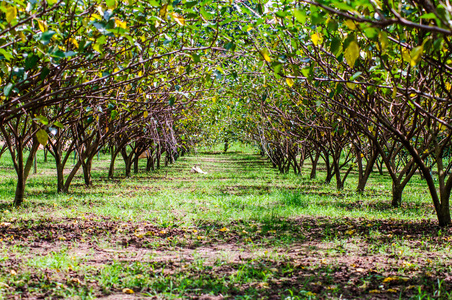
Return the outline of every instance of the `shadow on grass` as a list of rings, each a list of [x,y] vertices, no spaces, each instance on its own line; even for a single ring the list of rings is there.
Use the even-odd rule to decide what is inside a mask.
[[[5,281],[11,294],[20,293],[22,298],[34,297],[45,298],[38,294],[43,292],[47,298],[64,297],[63,291],[76,292],[81,294],[112,295],[125,296],[122,287],[126,287],[134,292],[138,297],[159,294],[180,296],[191,299],[252,299],[309,299],[314,298],[327,299],[336,298],[359,299],[401,299],[432,297],[440,299],[451,299],[452,277],[448,274],[438,272],[420,271],[409,277],[397,276],[397,266],[389,266],[384,271],[388,274],[395,274],[388,277],[370,267],[372,265],[365,261],[355,262],[354,267],[344,263],[336,263],[332,265],[313,264],[294,258],[288,258],[277,261],[263,257],[259,259],[240,259],[240,261],[228,262],[220,259],[212,263],[200,258],[187,261],[181,260],[157,262],[147,261],[117,261],[110,259],[105,259],[102,264],[102,268],[89,268],[82,272],[25,267],[17,274],[13,276],[9,275]],[[24,285],[38,289],[36,294],[31,295],[28,290],[20,288]],[[9,263],[0,261],[0,267]],[[15,282],[24,283],[19,285]]]

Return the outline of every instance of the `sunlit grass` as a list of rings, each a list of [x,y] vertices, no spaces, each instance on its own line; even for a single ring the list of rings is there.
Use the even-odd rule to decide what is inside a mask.
[[[392,234],[386,224],[419,224],[420,220],[433,221],[435,217],[425,182],[415,176],[404,191],[403,207],[395,209],[391,207],[391,181],[389,176],[373,173],[363,194],[356,193],[357,175],[352,172],[343,191],[336,191],[334,181],[324,185],[325,173],[321,164],[316,180],[309,179],[310,164],[306,163],[302,175],[280,174],[265,158],[253,153],[253,149],[237,147],[224,155],[221,151],[192,154],[181,158],[174,164],[152,172],[145,172],[145,160],[140,161],[140,172],[126,179],[122,160],[118,158],[115,178],[107,179],[109,155],[103,153],[93,165],[93,186],[85,188],[81,172],[77,175],[68,194],[56,194],[56,174],[51,156],[44,164],[42,151],[38,152],[38,168],[27,183],[25,204],[20,208],[11,207],[15,186],[15,174],[6,154],[0,159],[0,222],[10,223],[19,229],[40,224],[66,224],[70,222],[102,226],[108,222],[114,223],[114,230],[97,231],[92,235],[86,227],[79,238],[73,240],[62,235],[48,236],[47,229],[36,232],[34,239],[48,238],[49,250],[36,250],[16,237],[17,245],[11,246],[12,237],[4,237],[0,245],[0,265],[9,267],[0,272],[0,299],[13,290],[18,293],[26,284],[30,293],[41,293],[50,289],[53,297],[90,299],[102,295],[122,293],[125,288],[144,296],[156,296],[167,299],[175,299],[187,295],[218,294],[254,299],[280,286],[275,292],[283,299],[296,299],[340,297],[348,287],[335,285],[334,278],[339,258],[367,256],[398,260],[388,271],[388,265],[375,265],[371,271],[378,273],[356,281],[362,295],[378,288],[385,277],[395,272],[401,276],[413,276],[417,291],[408,293],[428,297],[440,292],[447,297],[443,275],[434,280],[428,273],[448,274],[450,243],[436,232],[414,237]],[[140,246],[134,246],[132,238],[140,239],[150,233],[139,230],[146,223],[163,230],[179,230],[177,234],[146,239]],[[195,163],[208,174],[189,173]],[[317,296],[319,279],[326,290]],[[362,267],[352,264],[346,267],[351,271]],[[310,256],[316,261],[310,264],[303,260]],[[291,276],[298,278],[297,285],[290,281]],[[202,247],[209,247],[208,258]],[[171,257],[159,261],[162,254]],[[13,266],[19,261],[24,267]],[[183,249],[189,253],[182,256]],[[323,274],[321,279],[314,274]]]

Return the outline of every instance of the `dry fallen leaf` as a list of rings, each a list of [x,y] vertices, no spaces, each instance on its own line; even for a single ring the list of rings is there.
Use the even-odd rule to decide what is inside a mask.
[[[124,288],[122,291],[123,293],[128,294],[134,294],[134,291],[133,290],[128,288]]]

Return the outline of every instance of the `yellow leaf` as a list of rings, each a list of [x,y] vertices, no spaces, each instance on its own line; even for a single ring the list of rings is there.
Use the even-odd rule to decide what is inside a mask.
[[[134,294],[134,291],[133,290],[128,288],[124,288],[122,291],[123,293],[128,294]]]
[[[355,83],[347,82],[346,84],[348,88],[353,89],[351,90],[355,89],[356,85]]]
[[[166,4],[162,6],[159,12],[159,15],[161,19],[165,20],[167,15],[167,9],[168,5]]]
[[[354,21],[353,21],[349,19],[347,19],[344,23],[350,30],[354,30],[356,29],[356,25],[355,25]]]
[[[380,291],[378,290],[372,290],[368,292],[371,294],[380,294]]]
[[[397,87],[394,86],[392,94],[392,97],[395,99],[397,95]]]
[[[382,53],[385,53],[387,47],[389,42],[387,36],[386,32],[382,31],[380,31],[380,33],[378,35]]]
[[[419,46],[418,46],[412,49],[410,53],[411,59],[410,63],[412,67],[413,67],[418,64],[421,60],[424,47],[423,45]]]
[[[320,38],[319,34],[315,33],[316,34],[311,35],[311,39],[314,45],[316,46],[320,44],[321,42],[321,36]]]
[[[292,87],[294,84],[294,80],[291,78],[286,78],[286,84],[290,87]]]
[[[438,124],[438,128],[440,131],[444,131],[447,127],[441,123]],[[444,117],[439,118],[442,120],[444,120]]]
[[[41,145],[46,146],[48,141],[48,135],[46,131],[42,129],[41,129],[36,133],[36,137],[38,141]]]
[[[260,50],[260,53],[265,60],[265,61],[270,62],[271,62],[271,58],[270,58],[268,49],[264,49]]]
[[[93,49],[98,52],[101,53],[102,53],[102,52],[100,48],[101,45],[97,43],[93,45]]]
[[[177,23],[182,26],[186,25],[185,24],[185,19],[180,15],[176,13],[172,13],[172,16]]]
[[[359,46],[356,41],[352,41],[345,50],[344,55],[348,64],[350,67],[354,67],[356,61],[359,56],[360,49]]]
[[[10,23],[14,20],[16,19],[17,15],[17,11],[16,7],[12,6],[8,6],[6,10],[6,19],[8,23]]]
[[[146,118],[148,117],[148,113],[146,110],[143,114],[143,117]]]
[[[46,21],[38,20],[37,19],[39,29],[40,29],[42,33],[43,31],[43,33],[47,31],[48,27]]]
[[[223,232],[228,231],[230,230],[225,227],[224,227],[219,230],[219,231]]]
[[[71,38],[70,40],[73,45],[77,48],[79,48],[79,46],[78,42],[75,38]]]
[[[396,277],[388,277],[384,279],[383,282],[384,283],[390,282],[392,281],[396,281],[399,279]]]
[[[115,21],[116,27],[123,28],[123,29],[127,29],[127,23],[124,21],[118,20],[120,19],[115,19]]]
[[[26,42],[26,38],[23,32],[20,32],[19,35],[22,41],[22,42]]]
[[[450,91],[452,86],[448,81],[446,84],[445,82],[445,87],[447,91]]]

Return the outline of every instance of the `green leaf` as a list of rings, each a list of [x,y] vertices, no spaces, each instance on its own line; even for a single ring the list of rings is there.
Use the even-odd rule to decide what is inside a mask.
[[[362,73],[363,72],[358,71],[360,72],[357,72],[350,77],[350,80],[353,81],[359,77]]]
[[[371,39],[375,38],[378,34],[379,33],[377,29],[372,27],[367,27],[369,28],[365,28],[364,31],[365,35],[370,39]]]
[[[301,70],[301,73],[304,75],[302,76],[309,77],[311,69],[310,71],[310,68],[305,68]]]
[[[5,59],[9,61],[10,60],[14,57],[12,54],[4,49],[0,49],[0,54],[4,56]]]
[[[160,7],[160,3],[159,5],[158,1],[154,0],[149,0],[148,2],[151,6],[156,7]]]
[[[330,32],[337,32],[338,28],[338,23],[335,21],[330,19],[327,23],[327,27]]]
[[[116,8],[117,7],[117,3],[116,0],[106,0],[107,7],[112,10]]]
[[[63,129],[61,128],[64,128],[64,126],[61,122],[57,121],[53,123],[53,126]]]
[[[200,55],[194,54],[191,55],[194,62],[195,63],[199,63],[200,61]]]
[[[172,106],[173,106],[175,102],[175,98],[174,97],[170,97],[169,100],[169,105]]]
[[[346,49],[345,48],[344,55],[349,66],[353,68],[357,59],[359,56],[360,49],[359,46],[356,41],[351,41]]]
[[[75,56],[77,53],[73,51],[67,51],[69,52],[64,52],[64,57],[68,57]]]
[[[44,116],[41,115],[37,116],[32,120],[38,121],[42,124],[44,125],[48,125],[49,123],[48,119]]]
[[[225,49],[228,50],[234,51],[236,47],[236,45],[232,42],[230,42],[225,45]]]
[[[52,30],[48,30],[50,31],[47,31],[43,33],[42,34],[41,38],[41,42],[44,46],[45,45],[49,44],[51,39],[56,32]]]
[[[29,70],[35,68],[39,60],[39,56],[38,56],[34,54],[32,55],[28,55],[25,61],[25,70]]]
[[[424,19],[435,19],[437,18],[435,14],[433,13],[428,13],[423,15],[419,18]]]
[[[298,9],[300,8],[296,8],[295,10],[294,8],[293,14],[296,20],[300,23],[304,24],[306,21],[306,12],[303,10]]]
[[[185,5],[187,8],[191,8],[195,6],[198,2],[199,1],[193,1],[189,2],[186,2]]]
[[[8,83],[4,88],[3,93],[4,91],[4,96],[8,97],[13,87],[13,84],[12,83]]]
[[[338,38],[333,38],[331,42],[330,49],[331,53],[332,53],[337,56],[340,52],[341,48],[341,40]]]
[[[112,119],[116,119],[114,118],[118,115],[118,111],[116,110],[112,110],[110,114],[111,118]]]
[[[47,0],[47,3],[51,6],[52,6],[58,2],[58,0]]]
[[[36,137],[38,141],[41,145],[46,146],[48,141],[48,135],[46,131],[42,129],[41,129],[36,133]]]
[[[40,79],[43,80],[44,80],[50,72],[50,70],[46,67],[45,67],[41,70]]]

